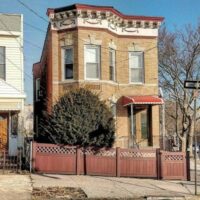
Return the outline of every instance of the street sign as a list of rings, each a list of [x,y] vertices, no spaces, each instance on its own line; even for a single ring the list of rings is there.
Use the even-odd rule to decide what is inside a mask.
[[[184,81],[184,88],[193,89],[200,89],[200,80],[196,81],[192,80],[188,80]]]

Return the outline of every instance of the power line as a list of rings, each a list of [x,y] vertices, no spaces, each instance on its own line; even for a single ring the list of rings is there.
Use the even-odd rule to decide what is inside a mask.
[[[39,13],[28,6],[28,5],[24,3],[20,0],[17,0],[18,2],[33,13],[38,17],[42,19],[44,21],[49,24],[49,21],[47,20],[39,14],[37,14]],[[46,32],[40,29],[39,28],[27,23],[26,24],[39,31],[43,32],[47,33]],[[124,52],[128,52],[130,51],[124,50],[115,50],[118,51]],[[153,43],[151,42],[146,42],[144,43],[143,44],[149,43]],[[140,44],[142,43],[134,43],[135,45]],[[102,45],[102,48],[106,48],[108,47],[103,47]],[[77,37],[77,39],[81,39],[79,38]]]
[[[26,4],[20,0],[17,0],[17,2],[18,2],[27,9],[38,17],[44,21],[49,23],[49,21],[44,18],[44,17],[40,15]]]
[[[45,34],[46,34],[46,31],[42,30],[42,29],[35,26],[29,23],[25,22],[24,23],[24,24],[36,30]]]

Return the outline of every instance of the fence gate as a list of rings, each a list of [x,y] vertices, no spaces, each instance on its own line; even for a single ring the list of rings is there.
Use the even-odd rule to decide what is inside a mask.
[[[0,173],[13,172],[19,172],[17,171],[21,170],[22,161],[21,158],[22,154],[21,156],[22,151],[20,149],[18,152],[17,156],[10,156],[8,152],[9,151],[4,150],[2,151],[0,151]]]
[[[161,158],[161,174],[160,174],[162,179],[178,179],[187,180],[187,176],[186,159],[186,154],[182,152],[172,152],[162,151],[160,152]]]

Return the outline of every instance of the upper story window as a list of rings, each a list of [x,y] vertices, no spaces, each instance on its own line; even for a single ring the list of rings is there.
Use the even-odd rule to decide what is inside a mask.
[[[109,78],[111,81],[115,81],[115,61],[116,61],[115,57],[116,53],[114,49],[110,49],[109,52]]]
[[[100,78],[100,46],[94,45],[85,45],[84,52],[85,70],[85,79],[95,80],[99,80]]]
[[[41,100],[39,99],[40,95],[40,78],[37,78],[35,81],[35,95],[36,101],[37,101]]]
[[[144,57],[143,52],[129,52],[129,70],[130,82],[133,83],[143,83],[144,81]]]
[[[5,56],[5,47],[0,46],[0,79],[4,79],[5,81],[5,66],[6,68],[5,63],[5,59],[6,61]]]
[[[73,64],[74,66],[73,59],[74,61],[73,56],[73,49],[72,47],[68,47],[64,49],[64,79],[73,79]]]

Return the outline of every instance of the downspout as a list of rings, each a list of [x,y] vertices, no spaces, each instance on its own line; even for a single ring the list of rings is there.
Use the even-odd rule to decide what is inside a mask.
[[[131,134],[133,142],[133,147],[134,145],[134,125],[133,122],[134,124],[133,115],[133,104],[131,104]]]

